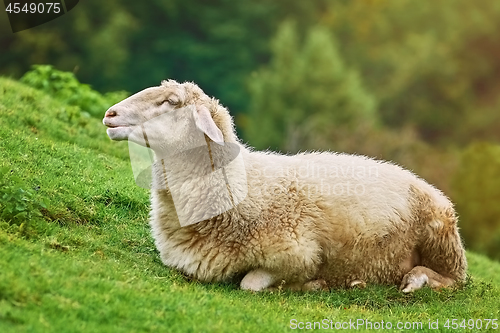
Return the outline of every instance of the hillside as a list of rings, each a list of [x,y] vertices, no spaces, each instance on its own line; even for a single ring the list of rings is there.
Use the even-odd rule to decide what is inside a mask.
[[[459,327],[463,319],[482,319],[484,331],[491,331],[492,325],[486,330],[486,319],[500,319],[498,300],[500,296],[500,264],[480,255],[468,253],[470,278],[462,288],[437,292],[427,288],[412,295],[403,295],[394,287],[370,286],[363,290],[340,290],[327,293],[299,293],[281,292],[254,294],[238,290],[237,284],[201,284],[163,266],[150,236],[147,220],[149,203],[147,191],[134,184],[126,143],[110,142],[99,120],[85,116],[75,109],[10,79],[0,78],[0,168],[4,173],[0,183],[9,185],[0,191],[21,190],[34,193],[29,202],[42,214],[41,218],[11,224],[0,218],[0,332],[289,332],[292,319],[302,322],[322,321],[343,322],[362,320],[391,322],[394,329],[398,322],[423,322],[422,331],[429,331],[429,322],[439,321],[439,331],[470,331],[468,326]],[[458,319],[458,329],[444,328],[447,319]],[[359,331],[371,331],[361,325]]]

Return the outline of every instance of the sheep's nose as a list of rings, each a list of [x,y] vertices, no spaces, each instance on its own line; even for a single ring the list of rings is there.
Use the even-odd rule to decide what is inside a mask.
[[[105,117],[113,117],[117,115],[116,111],[112,110],[107,110],[105,114]]]

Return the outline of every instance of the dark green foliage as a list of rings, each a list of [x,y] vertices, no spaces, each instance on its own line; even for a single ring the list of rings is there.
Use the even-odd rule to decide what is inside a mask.
[[[33,65],[32,70],[23,75],[20,81],[34,88],[39,89],[71,106],[76,106],[82,111],[81,116],[91,115],[97,118],[102,118],[105,110],[128,96],[126,92],[120,91],[107,93],[103,95],[93,89],[87,84],[81,84],[72,72],[63,72],[55,69],[50,65]],[[71,120],[80,115],[75,110],[66,112],[67,120]]]
[[[155,85],[168,78],[194,81],[209,93],[220,99],[233,110],[238,112],[246,109],[248,96],[244,88],[245,77],[260,63],[268,59],[267,41],[280,21],[292,12],[301,16],[303,24],[313,21],[319,10],[319,4],[289,3],[285,1],[271,1],[259,0],[248,2],[225,0],[209,1],[157,0],[149,1],[147,5],[140,1],[124,0],[110,0],[105,2],[93,1],[81,2],[68,14],[50,23],[23,32],[22,36],[13,35],[7,26],[8,22],[0,22],[0,45],[12,51],[0,54],[0,74],[22,75],[32,63],[50,63],[63,70],[75,72],[81,81],[89,83],[99,91],[111,91],[124,89],[133,92]]]
[[[396,129],[411,125],[425,141],[435,144],[465,144],[473,138],[499,141],[500,115],[499,111],[500,67],[499,57],[500,1],[445,0],[438,3],[404,0],[393,2],[381,0],[366,1],[320,0],[235,1],[227,0],[204,1],[152,0],[145,6],[143,2],[129,0],[82,1],[71,12],[54,21],[18,34],[11,34],[7,20],[0,21],[0,48],[7,51],[0,53],[0,74],[19,77],[35,63],[51,63],[59,69],[75,72],[79,79],[102,91],[126,90],[133,92],[158,84],[163,79],[191,80],[197,83],[209,94],[218,98],[236,114],[245,114],[253,105],[246,84],[252,72],[270,64],[273,50],[270,41],[283,21],[288,18],[297,22],[297,31],[306,32],[319,24],[335,38],[334,46],[346,68],[357,73],[357,78],[375,100],[382,123]],[[246,134],[251,143],[270,133]],[[297,50],[287,49],[292,56]],[[273,138],[267,145],[276,145]]]
[[[303,149],[314,148],[318,137],[324,136],[328,133],[343,128],[353,128],[357,126],[372,125],[378,122],[374,98],[364,90],[358,73],[346,67],[338,51],[338,47],[332,35],[325,29],[318,26],[309,30],[306,34],[304,43],[299,43],[300,37],[293,22],[285,22],[280,28],[272,43],[272,59],[270,65],[253,74],[249,80],[249,85],[252,103],[244,124],[244,129],[248,139],[259,149],[270,147],[274,149],[293,152]]]
[[[456,202],[458,211],[460,215],[460,226],[467,247],[486,254],[493,258],[500,259],[500,146],[484,143],[477,143],[469,146],[462,154],[460,165],[453,179],[453,198]]]

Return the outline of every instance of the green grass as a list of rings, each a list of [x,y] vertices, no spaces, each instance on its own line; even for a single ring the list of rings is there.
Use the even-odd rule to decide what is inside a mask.
[[[460,328],[456,330],[443,328],[446,319],[500,319],[500,264],[473,253],[468,253],[470,278],[461,289],[436,292],[427,288],[410,295],[400,294],[395,287],[369,286],[363,290],[339,290],[326,293],[302,293],[280,292],[255,294],[238,290],[237,284],[203,284],[187,279],[181,274],[162,265],[150,235],[147,221],[149,201],[147,191],[135,185],[129,163],[126,143],[111,142],[106,136],[104,127],[98,120],[81,116],[69,107],[17,82],[0,78],[0,167],[10,167],[10,174],[24,179],[26,189],[33,192],[35,200],[48,198],[48,208],[42,210],[45,220],[20,226],[0,220],[0,332],[290,332],[290,319],[313,322],[325,319],[335,322],[362,319],[395,323],[416,321],[423,322],[423,331],[429,331],[427,323],[438,320],[440,331],[470,331]]]

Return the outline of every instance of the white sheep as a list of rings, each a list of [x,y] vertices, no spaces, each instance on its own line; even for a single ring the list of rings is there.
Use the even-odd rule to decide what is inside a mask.
[[[225,281],[244,276],[240,284],[242,289],[257,291],[281,286],[295,290],[313,290],[343,287],[363,286],[367,283],[398,284],[403,292],[410,292],[421,288],[426,284],[433,288],[446,287],[465,280],[467,264],[452,203],[438,190],[410,172],[390,163],[354,155],[331,153],[305,153],[292,156],[254,151],[241,144],[235,133],[232,118],[218,100],[208,97],[197,85],[169,80],[156,87],[146,89],[111,107],[102,119],[112,140],[132,140],[153,148],[156,154],[153,172],[150,226],[163,263],[201,281]],[[231,168],[228,161],[222,164],[230,179],[215,175],[214,161],[227,159],[227,145],[237,146],[245,170]],[[204,148],[193,150],[187,155],[166,155],[162,141],[193,147],[200,134],[206,139]],[[146,134],[144,125],[156,117],[175,112],[186,125],[183,131],[175,131],[165,122],[151,126]],[[228,203],[228,196],[220,198],[223,181],[229,193],[244,192],[242,201]],[[180,214],[197,217],[181,225]],[[211,211],[203,221],[199,216],[206,211]],[[174,191],[179,199],[174,203]]]

